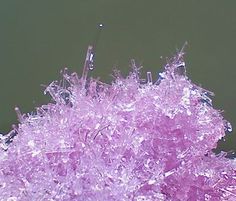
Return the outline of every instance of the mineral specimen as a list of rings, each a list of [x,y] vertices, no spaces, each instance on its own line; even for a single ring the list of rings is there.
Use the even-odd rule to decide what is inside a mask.
[[[214,155],[211,150],[216,147],[217,141],[225,135],[225,127],[229,128],[231,124],[224,120],[220,112],[212,107],[210,96],[210,92],[199,87],[191,82],[186,75],[182,50],[177,55],[168,61],[163,72],[159,74],[158,80],[153,82],[151,73],[147,72],[147,79],[145,83],[139,76],[139,69],[132,59],[132,71],[125,79],[116,70],[115,79],[112,84],[106,84],[93,78],[87,79],[89,58],[87,57],[83,74],[80,79],[76,73],[70,74],[64,71],[63,78],[64,84],[53,82],[46,88],[45,93],[49,93],[53,97],[53,102],[40,107],[33,113],[22,115],[17,107],[16,109],[20,123],[8,135],[1,135],[0,142],[0,201],[9,201],[110,201],[205,201],[236,200],[236,160],[225,159],[224,154]]]

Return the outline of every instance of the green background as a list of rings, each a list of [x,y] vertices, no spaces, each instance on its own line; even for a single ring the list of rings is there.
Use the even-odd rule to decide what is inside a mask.
[[[47,102],[49,98],[43,95],[44,88],[40,84],[47,84],[56,79],[60,79],[60,70],[66,66],[71,70],[81,74],[87,46],[92,43],[97,33],[97,24],[103,22],[104,26],[98,43],[96,55],[96,69],[91,75],[95,77],[99,76],[104,81],[111,81],[110,73],[115,65],[126,74],[129,70],[129,60],[134,58],[144,66],[143,71],[152,71],[153,75],[157,74],[165,62],[163,58],[172,56],[187,40],[186,57],[187,71],[190,78],[196,83],[216,93],[213,102],[216,109],[224,110],[224,117],[231,122],[233,126],[236,125],[236,112],[235,108],[236,96],[235,80],[236,76],[236,0],[230,0],[161,0],[50,0],[0,0],[0,7],[0,96],[0,131],[5,132],[9,131],[13,123],[17,123],[14,107],[18,105],[23,112],[30,112],[37,106]],[[231,150],[236,148],[236,136],[234,131],[219,143],[219,149]]]

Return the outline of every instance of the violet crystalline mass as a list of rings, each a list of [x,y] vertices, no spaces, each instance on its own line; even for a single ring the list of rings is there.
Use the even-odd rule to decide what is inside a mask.
[[[86,68],[83,76],[78,77],[76,73],[70,74],[64,72],[63,85],[53,81],[44,91],[52,96],[53,102],[36,109],[35,113],[22,115],[17,111],[20,122],[18,126],[6,135],[1,135],[0,168],[0,201],[162,201],[236,201],[236,164],[235,160],[226,159],[223,154],[219,155],[213,154],[211,150],[216,147],[217,141],[225,135],[225,128],[231,125],[224,120],[220,112],[212,107],[209,92],[192,83],[185,74],[185,65],[183,59],[182,51],[168,61],[157,82],[153,82],[149,71],[145,84],[139,77],[139,73],[134,61],[132,61],[132,71],[125,79],[116,71],[113,84],[107,84],[92,78],[88,79]]]

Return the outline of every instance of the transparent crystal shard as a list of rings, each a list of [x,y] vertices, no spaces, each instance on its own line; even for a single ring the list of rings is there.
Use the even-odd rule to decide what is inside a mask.
[[[157,79],[154,84],[159,85],[161,82],[165,77],[165,73],[164,72],[162,73],[158,73]]]
[[[93,70],[95,66],[94,65],[94,54],[92,51],[90,55],[89,54],[88,66],[89,70]]]
[[[6,143],[6,139],[7,137],[2,133],[0,133],[0,148],[4,150],[7,150],[8,149],[8,145]]]
[[[13,138],[18,134],[16,130],[12,130],[7,134],[7,138],[5,142],[7,143],[5,144],[11,144],[9,143],[13,142]]]
[[[19,108],[17,107],[15,107],[15,111],[18,119],[18,121],[22,123],[24,119],[24,117],[21,112]]]
[[[152,83],[152,74],[149,70],[147,73],[147,84],[152,85],[153,81]]]
[[[131,62],[131,66],[133,73],[134,78],[139,82],[140,72],[139,73],[140,68],[136,65],[136,63],[134,59],[130,59],[132,60],[129,62]]]
[[[101,22],[100,24],[98,24],[97,34],[96,35],[94,40],[93,45],[89,45],[87,49],[86,56],[85,60],[84,65],[82,76],[82,84],[84,88],[86,84],[87,74],[88,76],[88,71],[94,70],[95,66],[94,61],[95,55],[97,44],[99,40],[101,31],[104,26]]]
[[[67,90],[61,90],[59,93],[61,100],[63,103],[64,104],[66,105],[71,104],[70,97],[71,97],[71,93]]]
[[[86,78],[87,80],[88,71],[91,67],[93,70],[93,64],[94,66],[93,61],[94,63],[93,58],[94,55],[93,50],[93,46],[91,45],[89,45],[86,53],[86,56],[83,69],[82,77],[82,81],[85,86]]]
[[[44,94],[45,94],[49,93],[51,97],[52,97],[55,102],[66,105],[70,105],[68,104],[72,102],[70,100],[71,92],[67,89],[65,88],[67,87],[63,87],[64,83],[63,85],[62,83],[62,87],[57,84],[59,83],[55,81],[53,82],[45,89]]]
[[[224,125],[225,127],[225,131],[230,132],[234,131],[233,130],[232,125],[229,123],[231,122],[225,121]]]
[[[57,102],[58,99],[57,94],[57,85],[55,81],[53,81],[45,90],[44,92],[45,96],[48,92],[50,95],[53,99],[53,100]]]
[[[174,74],[177,75],[182,76],[186,76],[186,71],[185,62],[181,62],[177,64],[175,69],[174,70]]]
[[[0,148],[1,148],[5,151],[8,149],[9,145],[9,144],[13,142],[13,138],[18,134],[16,130],[11,130],[8,134],[4,134],[0,133]]]
[[[205,105],[209,106],[210,107],[214,106],[212,104],[212,99],[208,96],[212,96],[215,94],[213,93],[212,93],[209,91],[202,90],[204,91],[201,93],[201,99],[199,101]]]

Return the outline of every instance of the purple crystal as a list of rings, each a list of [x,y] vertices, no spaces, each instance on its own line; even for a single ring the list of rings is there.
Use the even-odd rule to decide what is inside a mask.
[[[212,107],[209,92],[195,85],[187,78],[183,58],[182,51],[166,64],[164,72],[160,73],[160,78],[154,83],[151,72],[147,72],[147,81],[143,82],[139,77],[139,73],[134,61],[132,60],[133,71],[125,79],[116,72],[116,78],[111,85],[87,77],[88,71],[86,63],[82,78],[78,78],[76,72],[70,75],[65,72],[63,80],[69,83],[68,88],[53,81],[46,89],[44,93],[49,93],[55,102],[37,108],[36,114],[30,114],[22,115],[17,107],[16,109],[20,123],[16,128],[6,135],[1,135],[0,142],[1,149],[0,154],[0,200],[15,201],[41,200],[80,201],[170,201],[221,200],[236,200],[236,162],[225,158],[224,154],[215,156],[211,150],[216,147],[217,141],[225,135],[225,127],[229,127],[229,123],[225,121],[220,113]]]

